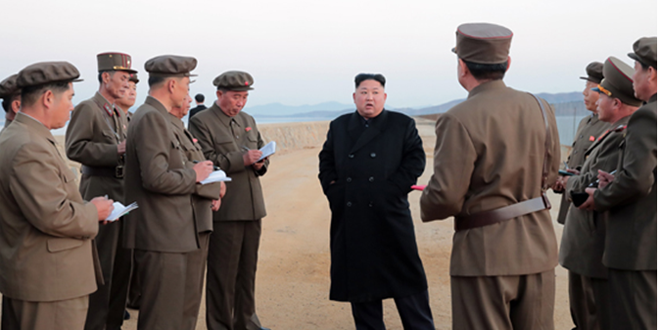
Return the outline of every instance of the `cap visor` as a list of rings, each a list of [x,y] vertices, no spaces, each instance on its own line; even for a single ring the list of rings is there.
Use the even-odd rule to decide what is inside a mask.
[[[591,88],[592,91],[595,91],[599,93],[603,93],[602,92],[598,87]]]

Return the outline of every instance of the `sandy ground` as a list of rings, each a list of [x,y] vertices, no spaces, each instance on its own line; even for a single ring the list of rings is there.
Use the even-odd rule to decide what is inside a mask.
[[[291,140],[308,139],[304,144],[295,143],[271,157],[271,165],[267,174],[262,179],[268,214],[264,219],[257,276],[257,312],[263,325],[274,330],[329,329],[354,329],[349,303],[332,302],[328,299],[330,258],[329,253],[329,234],[330,212],[317,178],[318,170],[318,156],[324,136],[317,131],[311,139],[305,131],[311,130],[312,124],[303,130],[302,137],[292,136]],[[437,329],[451,329],[450,285],[448,272],[453,230],[453,219],[423,224],[419,217],[419,192],[411,192],[409,196],[420,254],[428,278],[431,307]],[[556,274],[555,329],[569,329],[573,326],[569,314],[566,270],[558,265]],[[432,172],[432,155],[435,138],[433,121],[418,120],[418,127],[427,155],[427,165],[424,173],[418,182],[426,185]],[[385,300],[384,305],[384,318],[387,329],[403,329],[393,300]],[[272,130],[275,139],[290,138],[281,131],[282,123],[261,128],[262,132]],[[137,329],[138,310],[130,310],[132,318],[124,323],[123,330]],[[204,300],[202,305],[196,329],[206,329]],[[553,205],[559,205],[559,196],[549,193]],[[563,228],[555,223],[555,229],[559,240]],[[327,123],[314,123],[323,129],[327,127]],[[555,219],[558,209],[553,207],[552,214]],[[62,147],[64,138],[58,137]],[[79,166],[71,162],[72,169]]]
[[[295,329],[354,329],[349,303],[332,302],[328,299],[329,285],[329,224],[330,214],[327,202],[318,182],[318,155],[321,145],[316,145],[279,153],[272,157],[269,171],[262,181],[269,215],[264,220],[257,276],[257,311],[263,325],[274,330]],[[448,272],[453,230],[453,219],[423,224],[419,217],[419,192],[411,192],[409,197],[416,229],[417,241],[428,279],[432,311],[437,329],[451,329],[450,289]],[[556,270],[555,329],[570,329],[572,325],[568,308],[567,271],[560,266]],[[432,153],[435,140],[433,124],[429,122],[420,122],[418,126],[427,154],[427,164],[425,172],[418,182],[426,184],[432,172]],[[384,302],[384,317],[387,329],[403,329],[392,299]],[[136,329],[137,311],[130,310],[132,317],[125,325],[123,329]],[[196,329],[206,329],[204,317],[204,302]],[[554,205],[558,205],[557,195],[550,193]],[[555,225],[559,240],[561,233],[561,226]],[[553,219],[557,211],[553,209]]]

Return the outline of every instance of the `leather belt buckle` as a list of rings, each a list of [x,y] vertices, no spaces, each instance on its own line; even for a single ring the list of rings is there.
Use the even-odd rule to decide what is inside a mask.
[[[118,178],[123,178],[124,176],[124,167],[122,165],[118,165],[120,166],[115,167],[115,177]]]

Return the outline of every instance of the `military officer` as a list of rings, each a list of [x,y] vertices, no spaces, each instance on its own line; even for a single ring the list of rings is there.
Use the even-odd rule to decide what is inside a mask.
[[[602,262],[602,257],[606,230],[602,213],[579,209],[572,205],[568,212],[561,241],[559,256],[559,263],[569,270],[569,293],[572,315],[578,329],[609,329],[608,314],[608,272]],[[583,193],[585,189],[597,179],[599,169],[609,172],[615,170],[618,162],[618,148],[623,139],[623,132],[631,114],[641,105],[641,101],[635,98],[631,80],[633,69],[615,57],[609,57],[604,64],[604,78],[595,89],[599,94],[597,109],[599,120],[611,124],[610,128],[589,147],[585,154],[587,158],[578,176],[558,178],[570,198],[570,193]]]
[[[455,106],[440,117],[436,125],[437,138],[434,155],[434,173],[420,200],[422,221],[454,217],[455,230],[450,267],[453,329],[553,329],[554,285],[554,269],[557,263],[556,239],[545,191],[556,179],[560,157],[560,147],[553,110],[548,103],[533,96],[507,87],[502,80],[510,64],[509,49],[513,33],[505,27],[487,23],[469,23],[458,26],[455,52],[458,56],[458,81],[469,92],[467,100]]]
[[[136,102],[137,88],[137,83],[140,83],[138,78],[137,73],[131,73],[129,77],[128,88],[121,98],[116,99],[116,105],[122,110],[123,110],[126,115],[128,121],[130,121],[132,114],[129,110]]]
[[[579,77],[586,80],[585,87],[583,91],[584,100],[584,104],[587,110],[593,112],[581,120],[579,124],[567,163],[567,171],[580,170],[585,160],[585,152],[596,140],[603,132],[609,128],[610,124],[599,120],[597,113],[596,103],[599,97],[599,93],[591,89],[598,85],[603,78],[603,63],[599,62],[592,62],[586,67],[587,77]],[[563,190],[558,190],[555,187],[555,191],[563,194],[557,220],[560,224],[564,224],[570,203],[567,196]]]
[[[189,281],[190,287],[186,289],[186,297],[184,301],[184,325],[182,329],[194,330],[198,316],[204,282],[204,273],[208,251],[209,238],[213,229],[213,216],[212,211],[218,211],[220,204],[221,189],[225,187],[224,182],[198,185],[196,192],[192,195],[193,201],[193,209],[199,237],[200,249],[192,253],[190,259],[190,265],[187,276],[191,276],[194,280]],[[192,167],[196,162],[200,162],[205,160],[201,147],[197,141],[184,126],[181,120],[189,111],[191,98],[188,96],[182,107],[173,107],[169,117],[176,140],[180,143],[181,149],[185,156],[187,166]]]
[[[75,176],[58,150],[56,141],[49,130],[63,127],[69,119],[74,91],[72,82],[76,81],[80,75],[76,67],[67,62],[41,62],[29,66],[20,71],[16,82],[21,91],[22,105],[13,122],[0,137],[0,233],[0,291],[6,299],[3,305],[3,329],[43,329],[80,330],[84,328],[88,303],[88,295],[95,291],[102,279],[92,240],[98,233],[100,220],[106,219],[112,210],[112,201],[100,196],[86,203],[78,191]]]
[[[223,329],[238,330],[262,328],[256,313],[254,293],[258,250],[261,232],[261,220],[266,213],[259,177],[265,175],[269,163],[267,159],[258,160],[261,156],[259,149],[265,146],[253,117],[241,111],[247,102],[248,91],[252,90],[253,78],[249,73],[238,71],[228,71],[216,77],[213,83],[217,88],[217,100],[210,108],[197,114],[190,122],[190,132],[198,139],[206,158],[225,171],[232,181],[227,183],[227,193],[218,212],[214,212],[214,230],[210,240],[206,289],[206,314],[208,328],[214,330]]]
[[[129,74],[137,72],[131,68],[131,56],[121,53],[102,53],[97,55],[99,89],[93,97],[78,104],[74,110],[66,132],[66,153],[68,158],[81,164],[82,177],[80,184],[80,191],[84,199],[107,195],[111,199],[124,203],[123,169],[127,123],[125,113],[114,105],[116,100],[122,97],[128,87]],[[116,329],[122,323],[124,306],[127,293],[123,289],[117,305],[111,307],[110,302],[114,300],[111,294],[113,283],[129,282],[125,273],[124,278],[113,280],[115,267],[130,267],[130,265],[117,265],[116,262],[130,262],[130,260],[116,259],[117,250],[121,248],[120,235],[123,219],[101,227],[95,242],[98,248],[105,283],[90,298],[89,308],[86,326],[87,330],[104,330],[107,326]]]
[[[603,259],[609,275],[608,288],[610,297],[609,318],[612,329],[655,329],[657,324],[657,117],[657,37],[638,39],[633,45],[634,52],[627,55],[635,60],[635,66],[632,78],[635,97],[647,102],[631,116],[619,149],[620,157],[615,176],[601,171],[598,177],[601,181],[597,190],[587,187],[587,191],[591,196],[583,206],[605,214],[607,228]]]
[[[125,221],[125,247],[133,249],[141,285],[141,303],[137,329],[166,329],[179,330],[184,328],[184,303],[187,290],[195,279],[188,275],[191,264],[190,257],[200,249],[200,240],[194,216],[192,196],[198,189],[198,183],[207,178],[213,169],[212,161],[204,161],[190,167],[179,143],[175,137],[169,117],[173,108],[182,106],[188,95],[191,72],[197,65],[196,58],[171,55],[153,57],[144,64],[149,76],[149,95],[144,104],[137,109],[128,129],[126,160],[126,201],[131,202],[136,201],[140,207],[129,214]]]
[[[18,89],[16,84],[18,75],[17,74],[13,74],[1,82],[0,83],[0,96],[3,100],[2,105],[6,113],[5,116],[5,121],[4,128],[6,128],[14,119],[20,108],[20,89]]]

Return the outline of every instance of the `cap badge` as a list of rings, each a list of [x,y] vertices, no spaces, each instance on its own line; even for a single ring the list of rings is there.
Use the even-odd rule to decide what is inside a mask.
[[[245,81],[245,86],[248,86],[249,85],[248,81]]]

